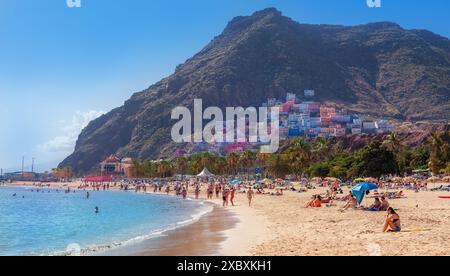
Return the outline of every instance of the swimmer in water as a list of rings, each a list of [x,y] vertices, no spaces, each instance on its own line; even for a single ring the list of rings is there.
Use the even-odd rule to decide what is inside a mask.
[[[98,214],[99,212],[99,207],[95,207],[95,213]]]
[[[86,197],[88,200],[90,198],[90,194],[91,193],[87,192]]]

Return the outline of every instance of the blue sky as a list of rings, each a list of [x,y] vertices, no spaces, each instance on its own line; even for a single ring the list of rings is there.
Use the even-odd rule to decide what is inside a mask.
[[[38,171],[52,168],[73,150],[74,142],[82,127],[98,115],[120,105],[133,93],[141,90],[173,72],[176,66],[197,52],[223,30],[229,20],[238,15],[248,15],[257,10],[269,7],[276,7],[286,15],[302,23],[318,23],[352,25],[378,21],[393,21],[407,28],[427,29],[450,38],[450,0],[382,0],[382,8],[376,9],[367,8],[366,0],[119,0],[81,0],[82,7],[70,9],[66,5],[66,0],[0,0],[0,167],[7,171],[20,168],[22,155],[26,158],[26,167],[30,166],[32,156],[36,158]]]

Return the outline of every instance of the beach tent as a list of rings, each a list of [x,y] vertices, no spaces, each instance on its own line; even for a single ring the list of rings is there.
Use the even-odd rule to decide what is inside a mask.
[[[215,175],[210,172],[207,168],[206,169],[205,167],[201,173],[196,176],[199,177],[204,177],[202,178],[210,177],[214,177]]]
[[[359,205],[361,204],[367,191],[374,190],[378,189],[380,187],[375,184],[367,182],[362,182],[364,183],[359,184],[352,189],[352,192],[354,196],[355,196],[357,200]]]

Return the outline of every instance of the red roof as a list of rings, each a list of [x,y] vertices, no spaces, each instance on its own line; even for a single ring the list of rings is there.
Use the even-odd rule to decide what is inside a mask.
[[[111,163],[115,163],[120,162],[120,159],[118,158],[114,155],[110,155],[104,162]]]

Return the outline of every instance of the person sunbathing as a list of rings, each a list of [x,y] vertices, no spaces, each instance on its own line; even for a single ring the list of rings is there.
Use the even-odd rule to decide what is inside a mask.
[[[352,196],[353,198],[353,195],[352,190],[351,192],[350,190],[348,195],[341,198],[339,199],[342,201],[347,201],[351,199]]]
[[[375,204],[373,204],[368,208],[364,210],[368,211],[372,211],[375,212],[382,211],[383,209],[383,205],[378,197],[376,197],[374,203]]]
[[[388,215],[383,230],[384,234],[386,232],[401,232],[401,224],[400,217],[391,206],[387,211]]]
[[[387,211],[389,209],[390,205],[389,203],[384,196],[382,196],[380,201],[382,205],[382,207],[381,211]]]
[[[321,195],[318,195],[314,196],[312,200],[306,205],[306,208],[318,208],[322,207],[321,204],[322,204],[322,200],[320,196]]]
[[[344,210],[346,210],[350,208],[352,208],[357,209],[358,205],[357,199],[352,195],[351,196],[348,200],[345,206],[344,205]]]

